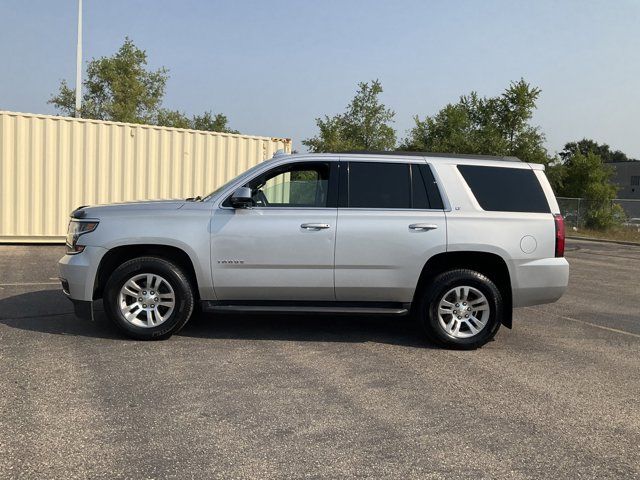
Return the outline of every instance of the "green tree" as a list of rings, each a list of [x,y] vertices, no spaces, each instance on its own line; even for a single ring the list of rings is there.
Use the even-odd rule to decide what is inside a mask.
[[[539,128],[530,124],[541,90],[522,80],[513,83],[498,97],[481,97],[475,92],[460,97],[457,103],[447,105],[433,116],[428,116],[421,120],[418,116],[414,117],[415,124],[400,147],[405,150],[452,153],[484,154],[506,156],[516,156],[524,161],[547,164],[551,160],[544,145],[545,137]]]
[[[317,118],[316,123],[319,129],[318,135],[312,138],[306,139],[301,142],[312,152],[337,152],[355,150],[388,150],[394,148],[396,140],[395,130],[389,125],[393,120],[395,113],[380,102],[379,96],[383,91],[381,84],[378,80],[374,80],[370,83],[364,82],[358,83],[358,90],[343,114],[336,115],[332,117]]]
[[[228,123],[228,118],[222,113],[214,114],[209,110],[201,115],[195,115],[191,121],[191,128],[198,130],[214,131],[218,132],[235,133],[239,133],[241,132],[229,128]]]
[[[184,113],[177,110],[159,109],[156,115],[155,120],[153,123],[161,126],[179,128],[183,128],[188,129],[192,127],[191,119]]]
[[[559,153],[560,157],[564,160],[574,155],[579,151],[584,154],[591,152],[599,156],[604,163],[634,161],[634,159],[629,158],[626,154],[619,150],[612,151],[606,143],[600,144],[593,140],[584,138],[583,140],[566,143],[563,150]]]
[[[222,114],[214,114],[209,111],[205,112],[201,115],[196,115],[190,118],[185,114],[177,110],[160,109],[157,114],[156,119],[154,123],[158,125],[177,128],[181,128],[228,133],[240,133],[239,131],[231,129],[228,124],[228,118]]]
[[[167,68],[162,67],[154,71],[147,68],[147,53],[140,49],[127,36],[123,44],[113,56],[94,59],[88,62],[86,75],[83,84],[83,96],[81,116],[85,118],[133,123],[140,123],[185,128],[237,133],[229,128],[226,115],[207,112],[190,118],[178,110],[170,110],[162,108],[166,84],[169,77]],[[48,103],[53,104],[62,115],[75,116],[75,93],[64,79],[60,85],[58,93],[51,97]]]
[[[83,117],[96,119],[135,123],[152,123],[162,102],[168,77],[167,70],[163,67],[153,71],[147,70],[147,56],[145,51],[137,48],[131,39],[127,38],[115,55],[91,60],[88,64],[84,85],[83,103],[81,113]],[[72,116],[75,112],[75,94],[63,79],[58,94],[48,101],[64,114]]]
[[[610,182],[613,174],[613,169],[602,161],[599,155],[590,150],[584,153],[577,149],[574,153],[564,156],[561,164],[555,168],[560,178],[559,196],[582,198],[586,200],[586,205],[585,225],[590,228],[605,229],[612,227],[624,217],[624,213],[619,205],[613,205],[612,201],[617,193],[617,187]]]

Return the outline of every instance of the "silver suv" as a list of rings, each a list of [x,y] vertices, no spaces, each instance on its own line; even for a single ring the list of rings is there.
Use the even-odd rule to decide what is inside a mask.
[[[509,158],[402,152],[386,153],[279,155],[248,170],[204,198],[85,207],[73,211],[67,238],[67,253],[60,261],[60,276],[65,294],[74,302],[77,316],[93,317],[93,301],[102,298],[107,316],[128,335],[137,339],[166,339],[184,326],[197,306],[206,312],[270,312],[387,315],[413,314],[433,341],[449,347],[476,348],[493,338],[501,324],[511,328],[513,308],[557,301],[568,286],[569,266],[564,257],[564,222],[542,166]]]

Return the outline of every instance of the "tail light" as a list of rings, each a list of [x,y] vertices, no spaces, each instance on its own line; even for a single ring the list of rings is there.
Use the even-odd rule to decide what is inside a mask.
[[[561,214],[554,214],[556,239],[555,244],[555,257],[563,257],[565,248],[565,228],[564,219]]]

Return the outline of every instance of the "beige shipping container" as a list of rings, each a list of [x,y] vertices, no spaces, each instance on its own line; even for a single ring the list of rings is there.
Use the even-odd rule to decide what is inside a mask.
[[[238,174],[273,155],[278,150],[291,151],[291,139],[231,134],[132,124],[0,111],[0,243],[38,243],[64,241],[70,212],[81,205],[100,204],[151,199],[174,199],[207,194]]]

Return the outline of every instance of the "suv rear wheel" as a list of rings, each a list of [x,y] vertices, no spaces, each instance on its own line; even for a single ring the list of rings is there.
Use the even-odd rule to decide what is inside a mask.
[[[159,340],[168,338],[182,328],[190,318],[194,307],[194,296],[192,287],[187,277],[180,267],[164,259],[156,257],[140,257],[128,261],[119,266],[111,275],[106,285],[103,302],[107,315],[124,333],[133,338],[141,340]]]
[[[479,272],[461,269],[448,271],[437,276],[427,289],[424,296],[419,303],[418,313],[420,322],[429,338],[444,346],[462,349],[472,349],[480,347],[492,339],[496,334],[500,326],[503,309],[503,301],[499,290],[491,280]]]

